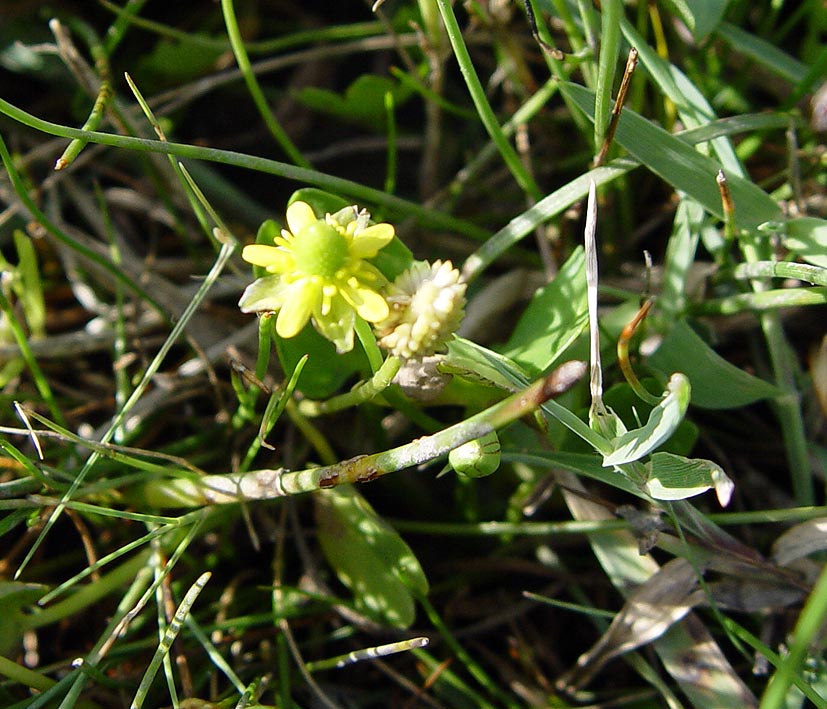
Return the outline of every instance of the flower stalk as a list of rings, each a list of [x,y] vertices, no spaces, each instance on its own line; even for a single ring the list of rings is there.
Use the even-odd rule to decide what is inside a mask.
[[[570,371],[575,364],[579,375],[585,373],[585,364],[568,362],[563,365],[569,376],[561,376],[555,371],[476,415],[436,433],[376,454],[358,456],[335,464],[295,471],[281,469],[267,469],[231,475],[208,475],[200,478],[153,481],[145,486],[142,492],[145,503],[155,507],[189,507],[278,498],[352,483],[369,482],[389,473],[438,459],[459,446],[503,427],[526,415],[534,412],[547,402],[565,391],[575,380]]]

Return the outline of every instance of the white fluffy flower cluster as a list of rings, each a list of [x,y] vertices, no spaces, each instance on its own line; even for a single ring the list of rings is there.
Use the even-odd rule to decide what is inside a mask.
[[[426,261],[416,262],[387,287],[385,294],[390,310],[389,316],[374,326],[378,336],[378,344],[391,354],[406,360],[425,357],[442,350],[457,329],[464,314],[466,284],[460,281],[460,273],[450,262],[437,260],[432,264]]]

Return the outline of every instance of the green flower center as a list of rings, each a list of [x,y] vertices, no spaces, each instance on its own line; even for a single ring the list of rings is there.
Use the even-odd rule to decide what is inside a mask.
[[[323,221],[319,220],[307,226],[296,235],[292,247],[292,252],[297,269],[308,275],[316,275],[330,280],[345,265],[349,251],[349,241],[333,227]]]

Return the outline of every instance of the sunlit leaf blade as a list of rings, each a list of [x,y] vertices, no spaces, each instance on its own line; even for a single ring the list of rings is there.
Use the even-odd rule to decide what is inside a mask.
[[[632,24],[625,20],[621,24],[625,39],[639,52],[639,70],[643,69],[649,74],[662,93],[672,101],[685,128],[698,128],[708,125],[717,119],[714,109],[701,91],[682,70],[660,56],[655,48],[648,45]],[[744,176],[744,171],[729,137],[721,136],[711,141],[711,145],[722,164],[729,174]]]
[[[771,43],[754,34],[728,22],[723,22],[717,28],[716,35],[723,39],[738,52],[754,60],[780,77],[796,84],[804,80],[808,72],[808,67]]]
[[[714,488],[721,506],[727,506],[735,485],[720,466],[711,461],[703,459],[691,459],[665,452],[655,452],[647,465],[650,476],[644,487],[653,498],[663,500],[674,500],[685,499],[702,493]]]
[[[440,369],[463,377],[467,379],[513,392],[525,387],[530,380],[529,374],[509,358],[463,338],[455,337],[448,345],[448,353],[444,363]]]
[[[587,323],[585,260],[583,249],[578,247],[572,254],[551,282],[537,291],[518,322],[512,335],[501,352],[535,376],[547,370],[563,352],[582,332]]]
[[[715,178],[721,166],[718,162],[700,153],[691,145],[654,124],[629,109],[624,109],[618,127],[615,139],[634,157],[675,188],[690,195],[703,205],[706,211],[718,217],[723,218],[720,192]],[[781,216],[780,208],[773,199],[753,183],[735,175],[727,175],[729,186],[735,206],[734,219],[737,227],[752,231],[765,222],[779,220]],[[588,89],[572,83],[561,83],[561,90],[591,119],[594,102],[594,93]]]
[[[707,36],[720,22],[730,0],[666,0],[666,4],[675,12],[691,31],[696,40],[700,40]]]
[[[375,621],[398,627],[409,627],[413,622],[415,614],[415,596],[428,593],[428,583],[418,561],[411,550],[394,529],[381,519],[357,490],[350,486],[340,486],[316,493],[315,500],[319,543],[326,557],[342,582],[352,591],[357,608]]]
[[[784,246],[799,256],[805,261],[814,265],[827,269],[827,220],[811,217],[802,217],[787,221],[785,226],[786,236],[783,240]]]
[[[738,408],[759,400],[776,397],[780,392],[775,386],[744,371],[719,356],[689,325],[685,320],[679,320],[665,337],[659,347],[648,359],[648,364],[666,374],[679,370],[688,377],[692,387],[692,404],[703,408],[716,409]]]
[[[690,382],[682,373],[674,373],[668,382],[666,395],[657,406],[653,408],[646,423],[643,427],[626,432],[613,441],[614,452],[604,456],[603,466],[619,465],[637,460],[650,453],[670,437],[682,420],[688,406],[690,397]]]

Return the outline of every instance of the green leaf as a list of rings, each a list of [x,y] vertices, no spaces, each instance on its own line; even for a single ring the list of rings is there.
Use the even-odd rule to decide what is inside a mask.
[[[657,406],[653,408],[646,423],[643,427],[629,431],[612,440],[613,451],[603,457],[603,466],[620,465],[635,461],[650,453],[669,438],[681,422],[688,406],[691,388],[688,380],[682,373],[675,373],[670,378],[665,396]]]
[[[158,90],[158,85],[178,85],[202,75],[215,68],[216,62],[224,52],[222,49],[192,42],[184,42],[162,38],[147,55],[146,54],[139,60],[136,71],[132,72],[142,87],[147,84],[152,84],[152,91]]]
[[[673,225],[673,230],[668,242],[664,262],[663,285],[661,294],[658,300],[658,309],[665,319],[672,321],[685,310],[689,285],[699,238],[699,234],[704,217],[703,209],[695,200],[685,197],[678,202]],[[668,371],[676,371],[674,367]]]
[[[604,392],[604,404],[623,421],[638,421],[647,419],[653,407],[640,399],[638,395],[628,383],[624,381],[616,383]],[[691,420],[684,418],[670,437],[661,448],[669,452],[681,455],[688,455],[697,443],[699,432],[698,426]],[[641,384],[649,391],[656,391],[660,385],[654,378],[646,377],[641,379]]]
[[[621,28],[628,43],[637,48],[639,55],[639,64],[651,77],[660,91],[674,103],[682,122],[686,128],[698,128],[717,120],[714,110],[702,92],[678,67],[659,56],[655,48],[650,46],[628,21],[623,20]],[[741,176],[745,176],[744,170],[736,154],[731,141],[728,136],[720,136],[711,141],[711,145],[727,173]]]
[[[718,26],[716,34],[738,52],[752,59],[778,76],[793,84],[798,84],[804,80],[808,73],[808,66],[794,58],[782,50],[778,46],[732,24],[725,22]]]
[[[723,213],[720,193],[716,179],[720,164],[711,158],[701,154],[689,143],[657,126],[633,111],[625,109],[621,116],[615,138],[630,154],[677,190],[687,193],[699,202],[707,212],[723,219]],[[736,175],[727,174],[728,183],[735,208],[734,222],[739,229],[753,231],[760,225],[769,221],[779,221],[782,215],[778,204],[765,192],[753,183]],[[561,82],[561,91],[591,119],[593,113],[594,92],[576,84]]]
[[[738,408],[759,400],[777,397],[781,392],[775,386],[744,371],[719,356],[689,325],[685,320],[679,320],[664,338],[659,347],[648,359],[648,364],[666,375],[675,371],[682,371],[692,384],[692,404],[701,408],[716,409]]]
[[[811,217],[802,217],[789,220],[785,225],[786,236],[783,241],[784,246],[802,258],[806,262],[827,269],[827,220]]]
[[[321,218],[328,213],[333,214],[351,204],[352,203],[340,196],[317,188],[307,187],[294,191],[288,201],[288,206],[298,201],[304,202],[310,205],[313,209],[316,216]]]
[[[696,40],[701,40],[717,27],[721,20],[728,4],[728,0],[665,0],[675,14],[679,16],[691,31]]]
[[[342,582],[353,592],[355,604],[362,613],[379,622],[402,628],[408,627],[415,621],[415,596],[428,594],[428,583],[418,561],[411,550],[394,529],[381,519],[359,492],[351,486],[341,486],[321,491],[315,495],[318,538],[324,554]]]
[[[393,97],[395,106],[401,105],[412,93],[410,89],[387,77],[366,74],[357,78],[345,91],[343,95],[329,90],[316,87],[307,87],[295,93],[295,98],[309,108],[337,117],[348,122],[366,126],[375,130],[382,130],[386,124],[385,94],[390,93]]]
[[[32,240],[20,230],[15,230],[13,236],[18,256],[18,265],[16,269],[20,276],[20,287],[15,289],[20,300],[25,314],[25,321],[29,329],[30,337],[40,337],[45,335],[46,310],[42,287],[42,283],[37,262],[37,256]]]
[[[442,372],[458,375],[468,380],[499,388],[509,392],[514,392],[526,387],[531,379],[527,372],[509,358],[461,337],[455,337],[448,345],[448,352],[440,368]]]
[[[721,467],[711,461],[703,459],[691,459],[665,452],[655,452],[647,464],[649,478],[645,485],[645,489],[653,498],[661,500],[682,500],[702,493],[714,488],[721,506],[727,506],[734,488],[734,484]]]
[[[521,366],[533,377],[546,371],[583,331],[588,321],[586,294],[585,261],[584,249],[578,247],[562,267],[552,282],[539,289],[520,318],[512,335],[502,349],[502,353]]]

